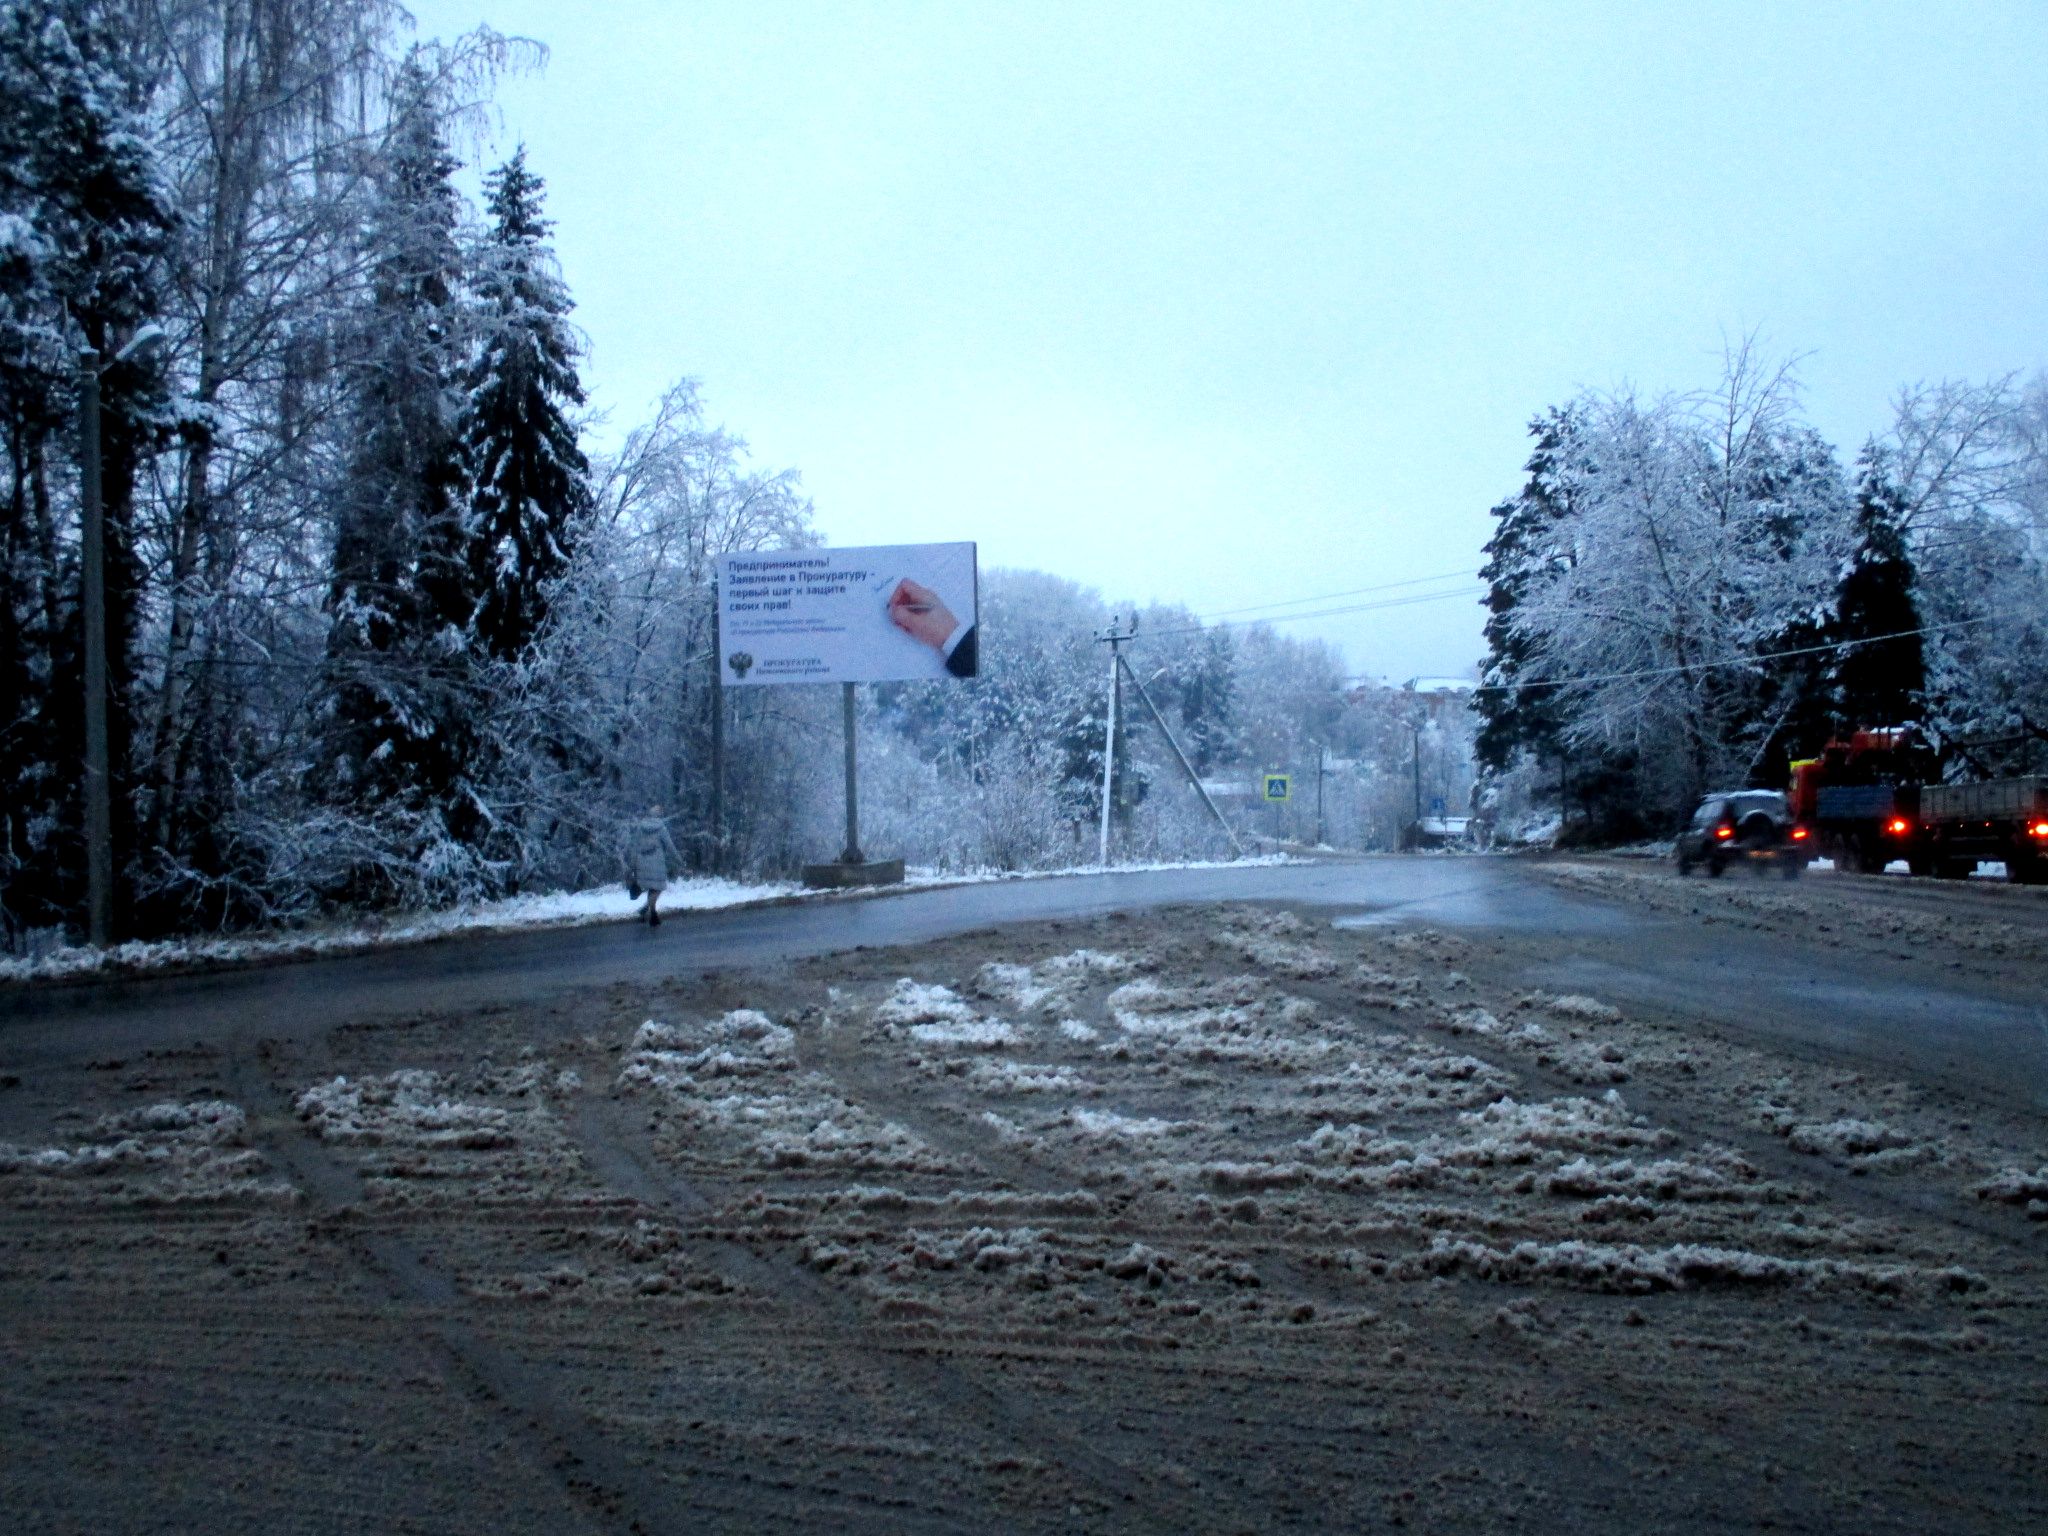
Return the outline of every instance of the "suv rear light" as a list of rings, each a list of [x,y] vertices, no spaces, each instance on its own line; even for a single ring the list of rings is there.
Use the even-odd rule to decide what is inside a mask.
[[[2031,833],[2034,837],[2048,839],[2048,820],[2034,822],[2030,829]]]
[[[1714,833],[1715,837],[1720,840],[1728,840],[1734,838],[1734,829],[1730,826],[1724,824],[1716,827]]]
[[[1902,836],[1907,834],[1913,829],[1910,821],[1904,818],[1895,817],[1886,822],[1885,831],[1889,834],[1896,836]]]
[[[1790,832],[1791,839],[1795,841],[1802,841],[1808,839],[1810,832],[1806,826],[1794,826]]]

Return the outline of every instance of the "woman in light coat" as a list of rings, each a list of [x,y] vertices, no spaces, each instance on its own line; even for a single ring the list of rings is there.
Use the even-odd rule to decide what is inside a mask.
[[[658,804],[650,807],[647,816],[631,824],[627,831],[624,852],[629,884],[636,885],[646,894],[645,919],[650,926],[658,926],[661,920],[657,908],[657,900],[669,879],[680,872],[681,860],[662,816],[662,808]]]

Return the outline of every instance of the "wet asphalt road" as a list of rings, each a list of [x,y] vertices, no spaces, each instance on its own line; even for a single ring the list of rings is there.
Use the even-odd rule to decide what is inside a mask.
[[[545,1003],[619,983],[649,983],[705,970],[764,966],[851,949],[914,944],[1004,925],[1219,900],[1270,901],[1323,910],[1339,923],[1416,922],[1458,929],[1477,941],[1496,934],[1529,984],[1687,1016],[1860,1069],[1899,1073],[1987,1099],[2048,1110],[2048,1000],[1959,972],[1838,952],[1773,933],[1703,923],[1558,890],[1532,865],[1505,859],[1383,857],[1280,866],[1141,872],[1010,881],[669,918],[659,931],[623,924],[446,941],[383,953],[161,980],[41,987],[0,992],[0,1072],[204,1042],[226,1047],[264,1038],[300,1038],[346,1024],[467,1008]]]

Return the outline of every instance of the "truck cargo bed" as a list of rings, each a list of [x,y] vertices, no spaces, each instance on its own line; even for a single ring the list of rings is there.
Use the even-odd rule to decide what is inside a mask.
[[[2015,821],[2048,815],[2048,777],[2034,776],[1971,784],[1928,786],[1920,791],[1920,818],[1929,823],[1960,821]]]

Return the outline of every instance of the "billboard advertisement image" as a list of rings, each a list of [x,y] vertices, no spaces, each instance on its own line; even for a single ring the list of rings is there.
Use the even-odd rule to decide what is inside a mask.
[[[974,543],[939,544],[735,553],[718,557],[719,675],[726,686],[927,680],[974,677],[978,669],[978,570]]]

